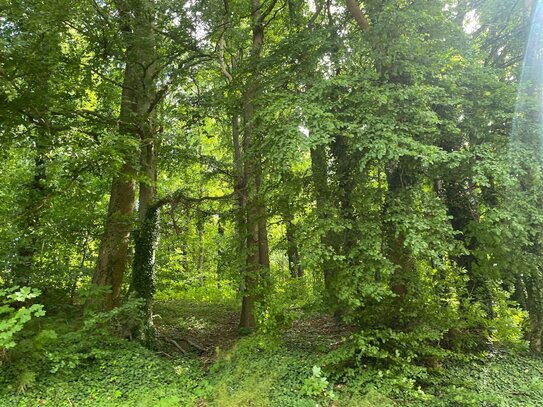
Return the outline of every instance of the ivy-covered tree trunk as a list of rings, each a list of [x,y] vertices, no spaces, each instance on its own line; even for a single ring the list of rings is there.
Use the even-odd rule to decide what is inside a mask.
[[[331,221],[330,208],[331,208],[329,187],[328,184],[328,160],[326,152],[326,148],[324,144],[320,144],[311,149],[310,153],[311,159],[311,171],[318,219],[320,224],[324,229],[320,236],[321,245],[325,251],[331,250],[335,254],[339,251],[338,240],[333,232],[330,228],[329,222]],[[325,290],[329,298],[332,293],[333,281],[337,271],[337,266],[334,259],[329,255],[325,255],[322,264],[322,272],[324,280]]]
[[[95,305],[104,310],[111,309],[118,305],[124,273],[127,267],[129,255],[129,244],[132,227],[135,196],[136,179],[138,174],[137,163],[139,157],[143,163],[142,172],[144,179],[140,187],[140,219],[144,218],[146,211],[142,206],[148,206],[153,198],[154,168],[153,164],[154,148],[151,119],[155,94],[154,83],[156,79],[156,54],[154,34],[152,25],[154,10],[152,1],[142,0],[118,0],[116,4],[119,15],[125,47],[125,67],[119,124],[119,131],[126,141],[124,148],[123,163],[119,173],[115,175],[112,185],[104,235],[102,240],[96,269],[93,276],[92,283],[97,286],[109,286],[111,290],[100,298]]]
[[[349,148],[348,139],[342,135],[336,135],[331,145],[331,152],[334,159],[334,170],[335,180],[337,184],[337,197],[340,215],[343,221],[347,224],[341,236],[342,253],[348,255],[355,244],[356,218],[353,202],[353,195],[357,184],[356,180],[359,157],[353,155]]]
[[[132,282],[131,287],[135,297],[143,299],[143,320],[141,330],[135,333],[136,336],[148,343],[153,341],[155,334],[152,318],[152,303],[155,290],[155,256],[159,234],[159,225],[158,221],[159,209],[153,205],[156,195],[156,161],[153,134],[143,133],[141,159],[141,166],[139,192],[138,223],[137,229],[134,233],[134,255],[132,271]],[[148,127],[152,132],[152,126]]]
[[[152,305],[153,299],[156,289],[155,266],[155,255],[158,242],[159,230],[159,207],[155,206],[149,206],[146,211],[144,218],[140,222],[138,230],[134,234],[135,248],[132,275],[132,289],[135,297],[143,300],[143,320],[139,330],[134,334],[139,338],[147,342],[152,342],[155,336],[155,331],[152,318]]]
[[[409,247],[405,245],[405,233],[395,220],[392,211],[396,210],[395,206],[405,197],[405,193],[416,184],[417,169],[412,160],[403,156],[395,167],[390,169],[387,174],[388,190],[386,200],[384,204],[384,211],[388,216],[392,215],[384,226],[385,230],[387,253],[388,257],[395,267],[390,279],[390,289],[396,296],[395,301],[399,309],[409,292],[410,284],[414,277],[416,272],[416,262]],[[399,322],[396,318],[392,318],[393,325]]]
[[[352,152],[349,145],[347,137],[341,134],[337,134],[332,141],[330,145],[330,150],[333,161],[331,168],[333,170],[331,178],[336,187],[334,190],[334,202],[337,202],[338,213],[342,223],[343,230],[339,233],[335,233],[334,254],[338,254],[344,258],[344,262],[343,266],[337,273],[335,280],[341,280],[343,276],[339,274],[344,271],[348,273],[355,257],[353,253],[356,243],[356,239],[357,221],[353,201],[354,192],[357,185],[357,178],[359,157]],[[340,282],[337,281],[330,285],[328,295],[332,301],[331,305],[337,318],[341,317],[345,310],[339,299],[339,295],[338,291]]]
[[[526,291],[526,304],[529,315],[529,321],[530,325],[528,333],[528,338],[531,350],[536,353],[542,353],[543,327],[543,285],[540,277],[530,276],[524,278],[524,283]]]

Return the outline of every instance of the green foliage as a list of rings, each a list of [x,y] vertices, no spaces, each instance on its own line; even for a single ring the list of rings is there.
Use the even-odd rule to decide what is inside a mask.
[[[447,355],[446,351],[439,349],[436,345],[440,337],[437,333],[418,331],[406,333],[390,330],[369,330],[357,334],[344,346],[328,355],[327,364],[335,374],[336,379],[347,383],[362,394],[366,393],[372,390],[377,390],[387,396],[394,398],[404,395],[409,395],[416,398],[420,396],[419,389],[420,384],[428,378],[428,367],[440,364],[442,359]]]
[[[201,370],[197,362],[183,359],[163,360],[139,345],[122,340],[102,337],[94,337],[89,340],[88,335],[86,340],[80,345],[64,338],[54,346],[60,347],[55,352],[66,361],[72,351],[79,352],[78,369],[70,369],[69,363],[63,364],[63,371],[51,372],[44,369],[34,373],[24,373],[33,375],[33,381],[24,394],[14,394],[15,387],[4,379],[11,377],[11,371],[3,372],[2,377],[3,390],[0,394],[1,405],[9,406],[14,405],[33,406],[39,399],[55,405],[61,406],[74,404],[87,406],[96,405],[127,406],[131,405],[146,406],[157,406],[191,405],[198,397],[196,390],[200,380]],[[60,346],[68,346],[64,351]],[[54,365],[60,366],[57,360]]]
[[[223,354],[210,371],[209,381],[212,387],[208,399],[211,405],[218,406],[254,405],[271,406],[315,406],[315,400],[303,392],[304,382],[315,363],[318,363],[318,355],[293,351],[282,347],[262,347],[258,338],[250,337],[240,340],[234,349]]]
[[[170,406],[181,404],[188,405],[199,397],[196,390],[202,373],[198,361],[179,358],[168,360],[162,359],[137,343],[121,339],[119,335],[129,336],[135,313],[140,313],[141,307],[140,301],[132,301],[110,312],[92,314],[81,323],[78,330],[72,324],[67,325],[63,316],[45,319],[45,327],[39,330],[37,334],[19,342],[10,353],[10,362],[5,367],[0,378],[1,387],[0,400],[1,405],[32,405],[41,399],[56,405],[91,405],[102,404],[116,406],[128,405],[151,406],[159,405]]]
[[[307,292],[306,283],[301,279],[292,279],[289,274],[289,277],[283,281],[277,280],[273,286],[275,288],[267,293],[263,304],[257,304],[256,311],[258,328],[258,337],[260,338],[262,346],[276,346],[280,343],[279,338],[292,324],[296,320],[302,316],[302,308],[311,303],[311,299]]]
[[[144,317],[142,309],[142,305],[145,299],[137,298],[130,298],[121,305],[110,311],[100,312],[95,312],[88,310],[82,327],[79,332],[82,334],[99,331],[105,334],[112,334],[120,337],[131,338],[136,327],[141,324]]]
[[[34,287],[0,289],[0,355],[3,359],[0,404],[33,405],[189,405],[203,399],[213,405],[390,405],[406,403],[425,405],[489,405],[507,403],[516,395],[511,380],[522,368],[506,357],[474,362],[474,356],[505,350],[541,352],[543,334],[543,190],[540,89],[541,41],[527,34],[543,32],[534,1],[455,1],[355,0],[369,25],[364,28],[342,1],[261,0],[157,1],[0,0],[0,225],[0,284]],[[217,360],[203,384],[199,360],[159,357],[122,338],[154,337],[153,318],[160,334],[209,333],[210,326],[223,328],[226,337],[206,363]],[[257,332],[230,349],[237,329],[239,299],[247,294],[256,296]],[[527,405],[542,403],[539,382],[519,381],[518,398]],[[327,341],[327,332],[309,335],[307,318],[317,312],[325,328],[348,333],[348,338]],[[110,290],[126,301],[108,312],[95,312],[91,306]],[[157,192],[150,211],[136,221],[136,211],[144,206],[144,185]],[[106,254],[112,258],[103,275],[91,275]],[[113,212],[121,201],[126,217],[112,227]],[[112,230],[120,236],[109,245],[100,240]],[[536,359],[518,357],[534,371],[540,369]],[[245,275],[263,269],[253,288]],[[41,290],[42,306],[32,302]],[[51,317],[34,320],[46,310]]]
[[[317,400],[323,399],[324,400],[332,401],[336,399],[333,389],[332,389],[328,380],[323,374],[321,368],[318,366],[313,366],[312,371],[312,375],[304,380],[303,387],[302,385],[301,393]]]
[[[424,390],[434,395],[424,403],[415,403],[415,405],[434,406],[447,406],[451,405],[464,406],[497,405],[520,406],[535,406],[541,403],[543,392],[540,383],[542,372],[539,358],[534,358],[521,354],[504,354],[494,353],[482,358],[472,360],[466,363],[448,364],[434,373],[428,387]]]
[[[42,304],[34,304],[22,305],[33,298],[38,297],[41,293],[39,290],[28,287],[20,287],[17,286],[0,290],[0,357],[4,355],[6,351],[16,346],[16,336],[31,319],[45,315]]]

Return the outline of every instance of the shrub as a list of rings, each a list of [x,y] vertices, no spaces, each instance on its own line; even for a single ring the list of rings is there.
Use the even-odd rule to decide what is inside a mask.
[[[32,288],[15,286],[10,288],[0,290],[0,356],[5,356],[7,350],[16,346],[16,336],[33,317],[43,316],[45,312],[42,305],[38,304],[25,305],[19,306],[25,302],[40,295],[40,291]]]

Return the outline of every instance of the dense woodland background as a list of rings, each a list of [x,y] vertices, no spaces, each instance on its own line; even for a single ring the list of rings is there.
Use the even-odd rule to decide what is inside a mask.
[[[541,149],[541,98],[543,83],[543,7],[536,1],[492,0],[0,0],[0,315],[1,405],[102,405],[361,405],[514,405],[543,405],[543,366],[536,355],[543,351],[543,173]],[[442,376],[474,360],[488,367],[488,355],[513,354],[530,380],[527,389],[484,391]],[[277,380],[286,392],[256,399],[265,380]],[[216,327],[214,341],[210,333],[194,339],[203,320]],[[132,383],[109,389],[104,383],[118,382],[120,376]],[[129,389],[149,385],[143,398]],[[74,375],[83,377],[87,387],[76,387]],[[276,359],[290,344],[295,353]],[[123,361],[127,370],[117,371],[115,360]],[[92,369],[107,375],[90,380]],[[469,376],[473,366],[454,377]]]

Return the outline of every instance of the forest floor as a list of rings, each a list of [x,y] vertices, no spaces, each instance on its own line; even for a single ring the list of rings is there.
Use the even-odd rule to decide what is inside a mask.
[[[302,314],[280,335],[254,335],[239,338],[237,327],[238,319],[237,304],[228,301],[206,302],[180,300],[157,303],[155,310],[160,343],[159,349],[151,352],[134,342],[113,338],[76,335],[66,318],[50,317],[48,322],[42,322],[41,329],[51,326],[57,331],[57,343],[38,364],[30,359],[26,366],[24,355],[14,369],[0,367],[0,406],[156,406],[160,407],[179,406],[255,407],[276,406],[280,407],[351,406],[543,406],[543,359],[521,354],[493,354],[440,367],[429,372],[424,390],[402,391],[408,386],[397,377],[378,379],[382,373],[368,369],[366,376],[376,378],[371,386],[361,387],[357,377],[351,382],[338,383],[325,367],[331,350],[338,347],[351,333],[350,327],[338,325],[331,317],[314,312]],[[64,321],[66,329],[62,330],[60,321]]]
[[[184,354],[192,352],[199,353],[205,366],[209,366],[225,351],[231,350],[240,338],[238,329],[239,319],[239,311],[237,305],[226,302],[217,304],[193,301],[169,302],[158,303],[155,308],[157,330],[169,353],[180,352]],[[312,313],[292,322],[289,328],[283,332],[279,339],[284,347],[311,352],[320,352],[333,349],[340,345],[352,331],[350,327],[338,324],[332,316],[316,313]]]

